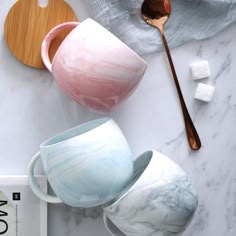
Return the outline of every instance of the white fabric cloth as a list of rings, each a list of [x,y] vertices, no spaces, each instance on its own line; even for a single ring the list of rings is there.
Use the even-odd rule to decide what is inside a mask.
[[[194,39],[198,40],[210,37],[228,26],[236,20],[236,0],[171,0],[171,4],[172,10],[171,15],[165,26],[166,36],[170,47],[175,47],[189,41]],[[143,0],[86,0],[84,3],[92,18],[101,24],[114,34],[139,54],[144,54],[160,50],[162,49],[162,42],[158,30],[148,25],[143,21],[140,10]]]

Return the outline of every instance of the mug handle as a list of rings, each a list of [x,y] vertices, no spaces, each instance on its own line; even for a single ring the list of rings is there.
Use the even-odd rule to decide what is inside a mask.
[[[79,22],[65,22],[67,23],[63,23],[56,26],[49,31],[45,37],[42,43],[41,50],[41,56],[44,63],[44,64],[49,71],[52,72],[52,64],[49,58],[49,49],[52,42],[55,38],[58,33],[63,30],[69,28],[74,28],[80,24]]]
[[[28,176],[28,178],[29,184],[34,194],[40,199],[46,202],[51,203],[62,203],[62,202],[58,197],[49,195],[43,192],[40,188],[38,184],[34,175],[34,171],[35,165],[37,161],[40,157],[40,153],[38,152],[32,159],[29,165]]]
[[[119,230],[107,216],[104,211],[103,216],[103,221],[106,229],[111,236],[127,236],[124,233]]]

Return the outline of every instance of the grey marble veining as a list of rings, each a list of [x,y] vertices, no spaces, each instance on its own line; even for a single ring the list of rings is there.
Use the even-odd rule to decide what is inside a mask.
[[[146,168],[145,169],[146,163],[141,169],[141,174],[138,175],[139,177],[135,183],[122,195],[116,201],[109,204],[105,204],[104,208],[105,218],[108,217],[121,232],[128,236],[164,236],[177,235],[185,230],[191,221],[198,205],[198,196],[189,178],[181,168],[168,158],[155,151],[150,152],[146,152],[138,158],[134,165],[134,170],[138,169],[137,166],[139,166],[141,161],[148,157],[152,157]],[[112,230],[109,226],[107,230]]]
[[[129,143],[135,159],[143,150],[155,149],[168,156],[186,170],[199,194],[199,205],[192,222],[181,236],[236,236],[236,147],[236,46],[235,42],[236,24],[232,26],[207,40],[192,42],[171,50],[173,59],[186,103],[201,138],[203,146],[199,152],[193,152],[189,149],[185,134],[181,111],[166,57],[164,53],[154,53],[144,57],[148,63],[149,67],[142,82],[136,91],[128,100],[109,115],[116,121],[124,133]],[[0,139],[1,161],[0,170],[1,174],[26,174],[28,164],[34,153],[38,151],[39,144],[44,140],[57,133],[86,121],[100,117],[100,115],[88,111],[63,94],[47,71],[28,68],[17,61],[7,49],[3,36],[3,26],[4,18],[10,6],[14,1],[2,0],[0,10],[0,96]],[[64,205],[49,205],[48,236],[110,236],[103,225],[101,209],[94,208],[87,210],[68,207]],[[193,96],[197,83],[191,79],[189,64],[200,59],[208,60],[213,76],[200,82],[212,84],[216,89],[212,102],[207,104],[194,100]],[[85,18],[86,14],[78,1],[69,0],[81,20]],[[37,172],[42,174],[42,169],[38,168]],[[99,217],[89,217],[95,214]]]

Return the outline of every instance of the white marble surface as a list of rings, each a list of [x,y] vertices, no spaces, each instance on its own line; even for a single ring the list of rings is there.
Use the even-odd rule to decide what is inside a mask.
[[[192,42],[171,51],[185,100],[200,136],[203,144],[202,149],[196,153],[190,150],[185,136],[182,115],[166,57],[164,53],[155,53],[144,57],[148,63],[149,67],[142,82],[134,94],[123,104],[108,116],[113,117],[125,134],[135,157],[143,151],[153,148],[168,156],[182,166],[191,177],[199,193],[199,206],[193,221],[182,236],[236,236],[236,141],[235,137],[236,125],[236,85],[235,81],[236,67],[236,46],[235,42],[236,24],[232,26],[208,40]],[[0,139],[1,157],[0,174],[25,174],[31,157],[38,151],[39,144],[48,137],[68,128],[101,116],[86,110],[63,94],[49,73],[45,70],[36,70],[23,65],[15,59],[7,49],[3,36],[3,23],[8,10],[15,0],[2,0],[0,10],[0,106]],[[68,207],[64,205],[49,205],[49,236],[108,236],[102,222],[100,207],[86,210]],[[209,61],[212,74],[210,78],[201,81],[215,86],[215,92],[212,102],[207,104],[193,99],[196,82],[191,79],[189,64],[202,59]],[[79,0],[68,1],[77,13],[80,19],[85,19],[87,15]],[[42,173],[41,168],[37,172]]]

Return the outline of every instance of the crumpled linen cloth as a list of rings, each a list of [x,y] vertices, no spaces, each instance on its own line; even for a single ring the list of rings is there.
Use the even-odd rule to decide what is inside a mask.
[[[212,36],[236,21],[236,0],[171,0],[171,6],[172,10],[171,15],[164,28],[169,46],[174,47],[178,46],[192,40],[198,40],[207,38]],[[162,50],[162,42],[159,33],[157,29],[148,25],[143,21],[140,10],[143,0],[85,0],[84,3],[91,17],[102,25],[124,42],[140,55]]]

